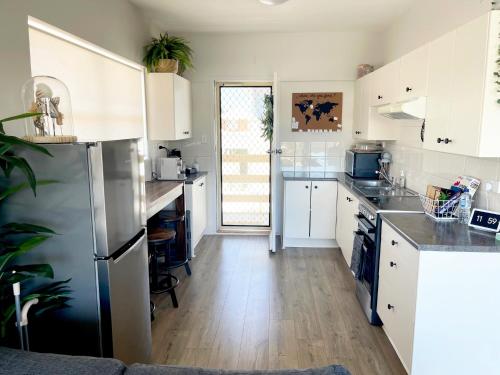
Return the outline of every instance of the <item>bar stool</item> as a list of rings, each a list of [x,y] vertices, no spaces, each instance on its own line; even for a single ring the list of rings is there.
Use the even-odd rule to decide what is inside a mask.
[[[163,210],[158,213],[158,218],[161,226],[166,228],[173,229],[179,232],[178,226],[185,220],[185,214],[179,214],[175,211],[171,210]],[[192,272],[190,268],[189,261],[189,257],[187,253],[187,249],[184,250],[186,251],[177,253],[177,259],[170,265],[174,268],[184,266],[185,269],[188,276],[191,276]]]
[[[179,306],[175,292],[175,288],[179,285],[179,279],[170,273],[171,270],[177,267],[171,267],[170,263],[171,255],[171,245],[175,243],[176,233],[174,229],[156,228],[149,231],[148,236],[148,247],[151,254],[152,261],[151,268],[152,278],[151,293],[156,294],[169,293],[171,297],[173,305],[176,309]],[[164,256],[163,270],[164,272],[159,272],[159,268],[160,264],[158,258]],[[160,281],[158,276],[165,276],[164,280]]]

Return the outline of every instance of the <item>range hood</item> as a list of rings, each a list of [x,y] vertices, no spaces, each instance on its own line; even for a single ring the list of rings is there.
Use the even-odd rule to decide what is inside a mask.
[[[419,98],[409,101],[384,105],[377,108],[378,114],[391,119],[396,119],[411,120],[424,119],[426,111],[426,97],[419,97]]]

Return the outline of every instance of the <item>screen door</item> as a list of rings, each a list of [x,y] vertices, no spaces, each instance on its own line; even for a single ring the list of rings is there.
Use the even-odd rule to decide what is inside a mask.
[[[220,196],[220,221],[222,227],[270,227],[270,141],[263,137],[262,122],[265,97],[272,94],[272,85],[246,85],[218,84],[219,106],[219,124]]]

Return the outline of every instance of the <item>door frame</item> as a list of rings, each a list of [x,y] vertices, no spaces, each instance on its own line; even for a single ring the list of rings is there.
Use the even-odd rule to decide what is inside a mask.
[[[272,206],[271,202],[272,184],[272,170],[270,170],[269,183],[270,194],[269,207],[269,220],[270,224],[268,227],[260,226],[222,226],[222,157],[220,140],[221,135],[220,98],[220,91],[222,87],[270,87],[272,96],[274,89],[273,80],[246,80],[242,81],[224,80],[214,82],[214,86],[215,106],[214,110],[215,114],[215,138],[216,168],[216,216],[217,220],[216,227],[217,233],[232,233],[236,234],[240,233],[261,235],[270,233],[273,213],[271,212]],[[270,169],[272,164],[270,155]]]

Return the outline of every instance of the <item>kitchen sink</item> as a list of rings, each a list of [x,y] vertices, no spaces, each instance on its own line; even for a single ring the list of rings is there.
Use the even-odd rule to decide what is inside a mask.
[[[354,186],[361,188],[378,188],[382,187],[387,188],[391,188],[391,186],[387,181],[383,180],[356,180],[358,181],[354,181]]]

